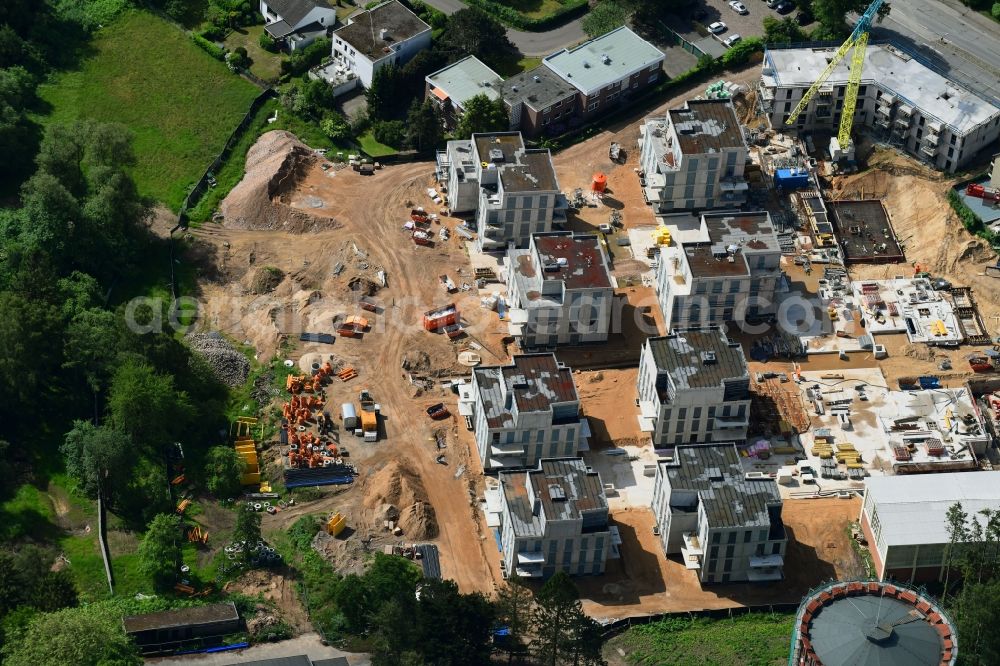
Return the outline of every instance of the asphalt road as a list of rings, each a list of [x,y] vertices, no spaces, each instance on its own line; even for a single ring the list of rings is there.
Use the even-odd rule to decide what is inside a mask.
[[[508,37],[515,47],[525,56],[544,56],[566,47],[574,45],[586,39],[586,35],[582,28],[583,16],[550,31],[542,32],[530,32],[507,29]],[[461,0],[423,0],[429,5],[449,15],[467,6]]]
[[[977,91],[1000,99],[1000,27],[996,22],[969,9],[955,0],[898,0],[891,3],[891,14],[880,24],[874,24],[872,32],[874,37],[888,37],[927,55],[952,77]]]

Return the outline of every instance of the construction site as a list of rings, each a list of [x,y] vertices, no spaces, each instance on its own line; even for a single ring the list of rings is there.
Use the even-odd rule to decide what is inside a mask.
[[[769,123],[760,63],[724,75],[726,84],[684,89],[654,109],[635,114],[550,157],[563,203],[559,229],[596,236],[607,261],[614,302],[606,343],[552,345],[558,362],[570,369],[590,445],[578,454],[600,478],[618,553],[602,574],[579,579],[587,612],[602,620],[649,613],[793,601],[825,579],[863,575],[846,526],[858,516],[866,476],[989,468],[995,461],[996,386],[981,383],[999,368],[1000,303],[995,254],[985,241],[968,233],[946,201],[954,179],[865,130],[853,133],[850,169],[819,147],[821,132],[795,134]],[[187,231],[199,268],[202,330],[251,346],[261,364],[276,358],[287,376],[235,445],[248,464],[247,489],[264,512],[264,534],[286,530],[300,515],[322,515],[327,526],[312,543],[341,573],[361,572],[370,552],[390,552],[421,561],[426,572],[455,580],[462,590],[492,594],[503,579],[497,478],[484,474],[473,414],[460,412],[459,396],[476,366],[505,366],[517,353],[507,289],[510,270],[507,253],[477,251],[474,240],[493,225],[477,228],[476,214],[452,215],[440,159],[382,166],[364,174],[316,152],[285,131],[265,133],[248,153],[246,176],[222,203],[214,222]],[[647,338],[668,333],[657,281],[669,254],[696,240],[700,211],[663,216],[648,202],[639,127],[698,97],[732,104],[746,153],[745,178],[726,187],[746,193],[745,210],[768,212],[780,260],[775,299],[808,301],[821,323],[806,333],[767,326],[765,332],[727,328],[747,359],[749,408],[739,454],[747,475],[775,482],[784,502],[783,521],[789,537],[783,584],[720,584],[703,588],[689,566],[661,546],[652,502],[655,470],[674,450],[656,448],[637,423],[640,350]],[[703,273],[745,275],[738,255],[764,245],[756,236],[741,247],[708,248]],[[512,168],[502,155],[475,161],[483,174]],[[315,486],[318,498],[288,504],[284,492]],[[483,185],[488,205],[502,205],[498,185]],[[531,294],[557,317],[559,298]],[[517,442],[496,440],[490,445],[507,455]],[[554,277],[566,266],[554,261],[541,269]],[[518,184],[538,188],[519,171]]]

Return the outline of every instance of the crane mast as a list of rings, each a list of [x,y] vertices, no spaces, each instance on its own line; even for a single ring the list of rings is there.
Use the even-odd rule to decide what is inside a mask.
[[[847,152],[851,142],[851,133],[871,24],[885,0],[874,0],[858,20],[851,34],[839,48],[827,66],[806,92],[786,120],[785,125],[793,125],[799,116],[806,108],[847,54],[853,49],[850,65],[850,73],[844,99],[837,137],[837,141],[840,149]]]

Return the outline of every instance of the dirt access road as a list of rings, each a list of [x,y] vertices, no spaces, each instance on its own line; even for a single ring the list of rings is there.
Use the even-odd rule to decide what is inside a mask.
[[[456,369],[455,357],[464,344],[421,330],[420,312],[455,300],[472,332],[486,341],[496,327],[496,315],[480,308],[475,292],[445,295],[437,277],[446,272],[459,284],[469,277],[465,252],[456,235],[432,248],[415,246],[402,229],[412,205],[433,206],[426,193],[434,171],[431,163],[418,163],[386,169],[366,178],[350,170],[322,171],[320,159],[298,164],[284,191],[269,191],[272,201],[311,215],[310,223],[290,231],[280,228],[256,229],[252,220],[236,229],[215,223],[193,232],[200,252],[208,260],[202,267],[203,325],[210,330],[219,330],[253,345],[263,361],[280,349],[283,357],[297,360],[305,353],[318,352],[355,367],[361,375],[346,385],[336,380],[329,390],[329,410],[334,414],[345,399],[357,400],[357,390],[370,388],[382,406],[384,439],[373,445],[351,439],[351,456],[362,476],[347,492],[326,492],[322,499],[264,519],[264,530],[284,529],[301,514],[344,510],[352,527],[361,522],[361,501],[366,477],[390,463],[401,465],[421,480],[440,529],[434,541],[440,546],[442,575],[455,580],[463,591],[492,592],[497,556],[484,554],[485,533],[469,501],[481,474],[475,455],[449,450],[449,466],[436,463],[437,448],[427,444],[437,423],[429,420],[423,408],[441,399],[418,393],[401,368],[403,355],[417,351],[427,353],[420,370],[424,375],[449,374]],[[334,346],[298,342],[299,331],[333,332],[333,314],[363,314],[373,320],[372,330],[361,339],[338,338]],[[269,294],[253,294],[254,276],[262,266],[277,268],[284,277]],[[370,292],[383,309],[375,316],[357,309],[357,294]],[[388,275],[388,286],[380,289],[374,276],[381,269]],[[487,347],[503,353],[493,337]],[[465,474],[455,475],[458,464],[465,464]],[[333,273],[337,263],[345,265],[339,276]],[[484,360],[498,361],[483,350]],[[465,277],[457,272],[464,265]]]

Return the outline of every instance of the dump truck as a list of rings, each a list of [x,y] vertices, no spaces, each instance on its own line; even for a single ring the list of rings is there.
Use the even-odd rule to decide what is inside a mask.
[[[364,389],[360,391],[359,400],[361,407],[361,424],[365,442],[373,442],[377,441],[378,435],[378,414],[380,410],[380,406],[375,401],[369,389]]]

